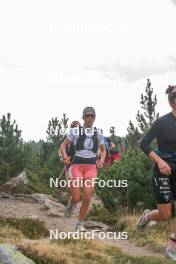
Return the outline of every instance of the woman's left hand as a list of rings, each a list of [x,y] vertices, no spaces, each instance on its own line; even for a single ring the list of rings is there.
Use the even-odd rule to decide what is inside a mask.
[[[97,162],[97,166],[99,169],[103,168],[104,162],[103,160],[98,160]]]

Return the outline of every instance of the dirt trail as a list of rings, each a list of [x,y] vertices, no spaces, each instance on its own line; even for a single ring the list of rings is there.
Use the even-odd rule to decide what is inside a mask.
[[[58,230],[60,233],[61,231],[68,232],[73,232],[75,228],[76,217],[69,218],[65,218],[64,215],[64,210],[62,213],[60,217],[54,217],[48,216],[48,214],[47,210],[45,210],[41,209],[41,205],[37,203],[31,203],[18,200],[4,199],[0,199],[0,217],[11,217],[15,218],[38,217],[38,220],[44,221],[46,225],[49,230]],[[102,243],[107,243],[114,246],[117,246],[122,249],[123,252],[132,256],[143,256],[162,257],[162,254],[157,253],[153,252],[148,249],[144,247],[139,247],[132,243],[128,240],[122,240],[114,239],[112,240],[108,239],[106,240],[102,240],[101,239]],[[77,208],[79,209],[80,204]]]

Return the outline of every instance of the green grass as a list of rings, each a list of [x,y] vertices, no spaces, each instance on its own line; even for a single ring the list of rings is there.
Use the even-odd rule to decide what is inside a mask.
[[[38,239],[43,237],[47,237],[49,235],[49,231],[46,228],[43,222],[42,222],[38,220],[26,219],[8,218],[4,218],[0,217],[0,227],[2,227],[6,226],[15,228],[17,230],[21,231],[21,232],[26,238],[33,239]]]
[[[108,225],[113,225],[117,222],[118,216],[119,215],[111,214],[108,210],[107,211],[104,207],[95,205],[93,204],[91,209],[88,214],[86,218],[86,220],[90,220],[102,222]]]
[[[71,239],[50,241],[42,240],[42,238],[46,238],[49,234],[47,229],[45,228],[44,223],[37,220],[25,219],[0,218],[0,230],[3,230],[3,237],[12,238],[12,234],[15,234],[15,243],[20,251],[25,255],[31,259],[37,264],[105,264],[147,264],[170,264],[171,262],[163,258],[147,257],[146,256],[140,257],[133,257],[121,251],[118,247],[106,244],[100,241],[90,240],[75,240]],[[111,218],[110,212],[106,215],[103,209],[94,207],[88,217],[96,216],[96,221],[101,221],[105,220],[107,224],[109,223],[114,224],[110,227],[115,230],[119,228],[128,232],[130,239],[141,245],[151,244],[164,245],[165,241],[163,240],[163,236],[166,236],[165,227],[166,227],[164,223],[159,226],[152,227],[146,232],[139,234],[134,228],[134,223],[138,215],[132,215],[128,214],[120,215],[115,215]],[[34,240],[26,241],[24,242],[23,238],[36,239]],[[167,232],[170,230],[167,226]],[[98,211],[97,215],[94,214]]]
[[[140,213],[138,212],[131,213],[123,211],[117,214],[117,213],[112,214],[102,207],[93,206],[93,207],[90,211],[87,217],[87,219],[91,219],[102,222],[109,225],[109,231],[124,231],[128,233],[128,237],[130,241],[134,243],[138,246],[146,246],[156,252],[164,253],[167,244],[168,236],[169,238],[170,229],[171,223],[172,225],[173,218],[172,217],[169,221],[157,223],[157,225],[151,227],[147,227],[142,231],[137,231],[136,228],[136,224],[140,216]]]
[[[61,242],[46,244],[41,241],[37,244],[35,241],[35,245],[21,245],[20,250],[27,256],[33,260],[37,264],[93,264],[91,263],[98,264],[129,264],[127,263],[134,264],[168,264],[173,263],[163,258],[147,257],[146,256],[142,257],[132,257],[128,255],[123,253],[120,249],[114,246],[107,245],[99,241],[82,240],[70,241],[66,243]]]

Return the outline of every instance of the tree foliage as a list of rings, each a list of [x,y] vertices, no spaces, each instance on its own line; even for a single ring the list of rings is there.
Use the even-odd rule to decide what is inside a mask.
[[[68,120],[69,120],[66,116],[66,114],[63,114],[63,116],[61,120],[60,120],[56,117],[51,119],[49,122],[48,127],[46,132],[47,134],[47,141],[52,143],[55,144],[59,144],[62,140],[66,131],[66,130],[68,127]]]
[[[140,103],[141,108],[139,112],[139,109],[136,116],[137,123],[136,127],[130,119],[129,123],[129,127],[127,129],[128,132],[127,137],[127,141],[129,146],[133,147],[133,148],[138,146],[138,143],[142,136],[151,126],[155,120],[159,118],[159,113],[156,113],[157,98],[156,95],[153,95],[153,88],[151,87],[151,83],[150,79],[147,79],[147,85],[145,88],[145,94],[141,94],[141,98]]]
[[[11,121],[11,115],[9,112],[7,115],[3,115],[1,119],[0,120],[0,181],[2,182],[7,179],[15,175],[24,169],[25,161],[23,143],[21,136],[21,130],[19,130],[15,120]]]
[[[26,170],[30,176],[30,179],[32,179],[32,186],[31,190],[41,190],[42,185],[49,189],[49,177],[57,177],[63,168],[63,165],[60,161],[58,155],[58,148],[63,139],[64,133],[68,126],[68,119],[64,113],[60,121],[57,117],[51,119],[48,124],[47,133],[47,140],[41,140],[38,142],[32,141],[24,142],[21,137],[21,130],[19,130],[15,120],[11,120],[11,115],[9,112],[7,115],[3,115],[0,121],[0,184],[8,180],[9,178],[17,176],[21,171]]]
[[[151,169],[152,165],[149,159],[139,148],[139,142],[143,134],[150,128],[153,123],[160,115],[156,112],[157,99],[155,94],[153,97],[153,88],[151,88],[151,83],[149,79],[147,81],[147,85],[145,89],[145,94],[141,94],[141,100],[140,102],[141,108],[138,112],[136,117],[137,123],[136,128],[132,121],[129,121],[128,133],[127,138],[127,149],[126,153],[122,156],[121,160],[112,166],[108,171],[108,175],[103,171],[99,173],[99,177],[104,180],[111,179],[118,181],[126,179],[128,183],[128,188],[98,188],[97,186],[97,191],[101,198],[106,208],[110,210],[117,210],[119,206],[131,208],[135,207],[140,203],[148,207],[153,207],[155,203],[152,190],[151,181],[151,176],[152,172]]]

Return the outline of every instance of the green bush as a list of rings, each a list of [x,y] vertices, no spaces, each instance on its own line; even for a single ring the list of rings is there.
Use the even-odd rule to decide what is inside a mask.
[[[151,170],[152,165],[151,162],[140,149],[134,148],[136,149],[129,148],[127,153],[122,156],[121,160],[114,164],[110,168],[99,171],[98,177],[106,181],[109,179],[118,181],[123,180],[127,180],[128,185],[127,188],[120,188],[114,187],[112,188],[108,187],[100,188],[97,183],[96,190],[102,201],[105,207],[109,210],[117,210],[122,207],[127,207],[128,209],[132,209],[141,204],[146,207],[153,207],[155,204],[155,202],[152,189],[151,178],[152,171]]]

